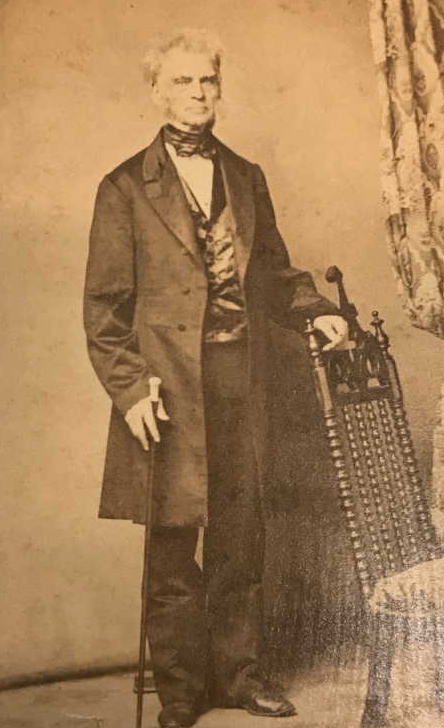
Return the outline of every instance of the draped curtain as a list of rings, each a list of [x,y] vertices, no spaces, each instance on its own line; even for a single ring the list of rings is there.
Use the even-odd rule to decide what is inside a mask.
[[[406,310],[412,323],[439,336],[444,337],[444,62],[444,2],[440,0],[370,0],[370,24],[381,102],[381,143],[383,198],[386,216],[388,241],[395,273]]]
[[[444,0],[369,0],[371,35],[381,103],[381,171],[388,244],[396,279],[406,312],[412,324],[444,338],[444,7]],[[443,387],[434,437],[433,490],[435,522],[440,531],[444,531],[444,392]]]

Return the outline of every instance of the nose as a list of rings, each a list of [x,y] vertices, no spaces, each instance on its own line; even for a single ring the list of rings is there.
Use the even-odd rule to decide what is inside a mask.
[[[193,83],[192,85],[191,92],[192,98],[199,100],[203,100],[204,96],[205,96],[204,89],[203,85],[200,80],[196,79]]]

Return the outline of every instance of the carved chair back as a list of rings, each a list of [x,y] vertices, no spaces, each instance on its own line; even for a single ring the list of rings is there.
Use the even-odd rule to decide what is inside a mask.
[[[322,410],[337,481],[341,506],[345,516],[363,595],[369,598],[377,581],[427,560],[441,556],[442,552],[431,521],[426,491],[419,474],[403,400],[403,396],[395,361],[389,352],[389,340],[377,311],[373,311],[371,324],[373,331],[364,331],[358,323],[356,307],[348,301],[339,268],[331,267],[325,277],[338,285],[340,314],[348,321],[350,342],[347,349],[323,353],[318,336],[312,324],[308,322],[306,331],[317,395]]]

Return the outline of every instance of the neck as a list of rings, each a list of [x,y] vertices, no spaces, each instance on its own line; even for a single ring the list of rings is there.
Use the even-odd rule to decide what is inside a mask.
[[[173,120],[167,118],[166,121],[167,125],[181,132],[197,137],[202,137],[211,132],[214,125],[214,120],[202,125],[188,125],[179,121]]]

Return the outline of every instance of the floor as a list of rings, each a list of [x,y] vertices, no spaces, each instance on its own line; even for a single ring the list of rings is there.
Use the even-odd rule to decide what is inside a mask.
[[[135,697],[132,692],[132,675],[124,674],[69,681],[0,692],[0,728],[129,728],[135,725]],[[300,671],[293,679],[288,692],[297,705],[298,716],[282,719],[257,718],[239,710],[214,710],[201,717],[196,725],[201,728],[358,728],[366,686],[366,673],[365,660],[359,659],[354,666],[340,668],[322,665]],[[413,653],[398,656],[394,671],[389,728],[437,728],[444,725],[444,719],[430,698],[431,672],[430,653],[417,645]],[[156,694],[145,697],[145,704],[143,728],[156,728],[159,707]]]

